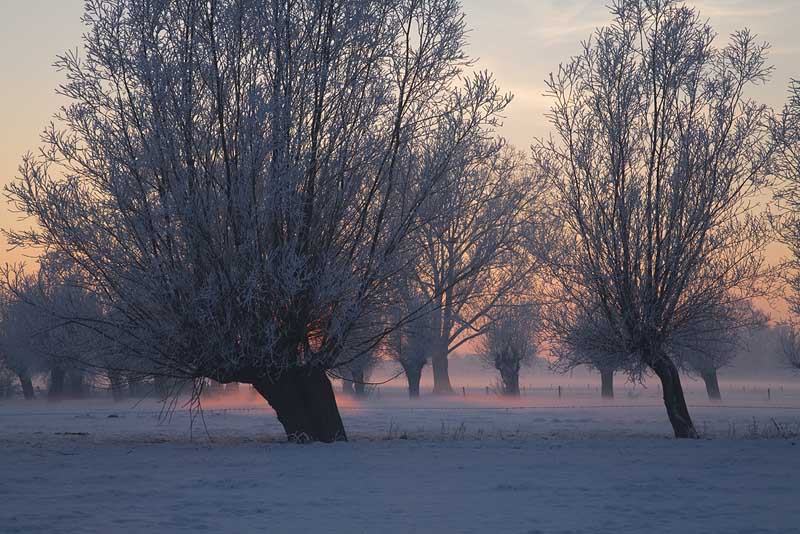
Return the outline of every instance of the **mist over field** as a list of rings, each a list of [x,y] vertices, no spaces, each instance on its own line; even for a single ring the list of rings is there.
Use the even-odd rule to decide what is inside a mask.
[[[386,383],[361,400],[339,395],[339,404],[351,442],[332,446],[287,446],[273,412],[249,386],[236,392],[209,393],[202,401],[203,414],[192,413],[180,405],[165,419],[157,399],[132,399],[116,404],[106,397],[57,403],[4,401],[0,406],[3,493],[3,532],[143,532],[250,531],[261,524],[276,532],[325,531],[371,531],[378,521],[384,532],[598,532],[670,532],[676,530],[722,532],[796,532],[795,506],[797,447],[800,424],[800,382],[789,374],[753,383],[722,380],[723,402],[708,402],[702,383],[687,383],[687,398],[704,439],[680,445],[672,440],[664,426],[663,404],[654,384],[646,389],[619,383],[614,400],[600,399],[598,374],[575,372],[572,377],[532,371],[523,374],[523,396],[512,400],[483,389],[494,377],[475,362],[453,359],[453,383],[467,385],[467,396],[433,397],[425,384],[422,398],[410,401],[403,387]],[[555,383],[563,387],[560,400]]]

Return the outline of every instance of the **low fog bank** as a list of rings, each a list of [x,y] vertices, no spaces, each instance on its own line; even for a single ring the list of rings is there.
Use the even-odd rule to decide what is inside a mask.
[[[450,357],[449,371],[455,395],[442,397],[433,394],[434,381],[430,365],[422,369],[421,393],[426,405],[431,403],[455,406],[463,402],[470,406],[476,403],[520,406],[575,402],[588,403],[612,403],[619,406],[644,402],[661,404],[661,392],[659,382],[655,377],[647,376],[640,382],[632,382],[622,371],[614,374],[615,399],[600,399],[601,376],[599,372],[584,365],[566,373],[552,370],[547,359],[538,358],[520,370],[520,398],[506,398],[502,395],[498,372],[488,367],[480,355],[462,354]],[[800,407],[800,373],[786,366],[775,352],[766,344],[743,349],[731,365],[720,370],[719,379],[723,402],[775,402]],[[189,408],[191,388],[187,385],[177,398],[164,403],[153,386],[144,385],[126,392],[122,401],[113,402],[111,389],[100,386],[94,387],[80,399],[63,398],[56,402],[46,399],[47,381],[41,379],[34,382],[38,400],[34,402],[24,402],[19,387],[0,400],[0,416],[9,409],[59,411],[61,404],[66,411],[82,402],[97,406],[117,406],[124,409],[144,403],[168,411]],[[343,409],[357,405],[394,403],[408,401],[406,378],[394,361],[380,361],[367,379],[364,396],[357,399],[345,391],[344,382],[340,379],[333,380],[337,401]],[[270,409],[265,400],[248,384],[220,384],[206,382],[200,403],[204,409],[251,408]],[[706,402],[705,385],[699,377],[683,373],[688,400],[692,403]],[[412,401],[408,407],[418,406],[420,401]]]
[[[731,385],[742,386],[763,387],[773,384],[777,386],[800,385],[800,373],[786,365],[776,353],[762,350],[760,346],[754,350],[746,349],[736,357],[731,366],[720,369],[719,373],[721,386]],[[537,358],[532,365],[522,367],[520,374],[520,386],[530,388],[545,388],[558,385],[573,387],[590,385],[600,387],[600,373],[588,367],[578,367],[566,373],[551,370],[549,362],[542,358]],[[493,369],[488,368],[479,356],[470,354],[451,357],[449,364],[450,377],[454,388],[460,392],[462,387],[470,389],[489,387],[492,392],[497,387],[498,375]],[[399,368],[391,362],[380,362],[369,381],[381,388],[404,386],[405,378],[401,375],[393,379],[399,372]],[[638,387],[649,386],[656,388],[658,380],[653,377],[645,377],[643,384],[632,384],[624,374],[620,372],[614,375],[615,385],[619,387]],[[423,392],[432,390],[433,386],[432,370],[427,366],[423,371],[421,383]],[[704,388],[702,380],[691,375],[685,374],[686,388]]]
[[[520,397],[503,397],[499,374],[479,354],[452,354],[449,359],[449,372],[454,394],[445,397],[433,395],[434,383],[432,366],[423,367],[420,388],[424,406],[456,407],[462,404],[466,406],[566,406],[577,403],[582,406],[614,406],[621,408],[644,403],[657,406],[662,403],[660,383],[654,376],[647,376],[640,382],[632,382],[624,372],[615,372],[613,379],[614,399],[601,399],[601,374],[591,367],[579,366],[568,372],[554,371],[549,361],[541,356],[534,358],[520,369]],[[718,370],[722,404],[800,407],[800,373],[788,366],[781,352],[776,328],[768,328],[756,333],[741,346],[730,364]],[[143,404],[154,410],[167,412],[190,408],[192,388],[188,383],[172,400],[164,401],[156,385],[147,381],[129,384],[113,403],[113,390],[101,380],[88,381],[80,397],[47,399],[48,376],[41,376],[34,380],[38,401],[23,403],[21,387],[10,380],[4,395],[0,395],[0,414],[46,411],[51,412],[68,411],[78,406],[106,406],[126,409]],[[386,405],[420,407],[420,401],[408,402],[407,381],[399,364],[392,360],[379,360],[366,378],[362,396],[354,396],[348,383],[334,376],[333,385],[339,405],[344,409]],[[222,384],[205,381],[200,405],[205,409],[270,409],[264,400],[249,384]],[[682,373],[688,402],[697,405],[709,402],[704,382],[698,375]]]

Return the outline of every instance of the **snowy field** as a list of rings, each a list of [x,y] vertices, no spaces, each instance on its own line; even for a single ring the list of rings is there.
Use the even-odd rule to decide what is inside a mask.
[[[800,438],[800,390],[794,385],[727,386],[723,403],[710,404],[693,385],[688,395],[695,421],[705,440],[673,441],[657,390],[618,387],[616,401],[601,402],[592,386],[564,385],[561,399],[556,386],[528,387],[522,399],[506,402],[480,388],[467,389],[465,397],[408,401],[401,390],[384,387],[362,402],[340,399],[351,443],[303,446],[286,444],[274,414],[245,388],[236,398],[206,399],[202,416],[179,408],[165,421],[155,400],[114,404],[103,400],[24,404],[21,400],[0,404],[0,533],[268,532],[427,533],[674,533],[800,533]]]

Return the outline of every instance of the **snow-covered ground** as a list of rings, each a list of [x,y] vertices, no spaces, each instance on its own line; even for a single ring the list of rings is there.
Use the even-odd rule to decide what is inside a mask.
[[[273,413],[245,388],[236,398],[206,400],[202,416],[178,408],[166,421],[160,415],[160,405],[151,400],[114,404],[101,400],[27,404],[20,401],[0,403],[0,533],[212,532],[483,533],[627,533],[631,532],[800,533],[800,438],[800,389],[792,385],[727,386],[724,403],[709,403],[698,388],[688,391],[694,420],[706,439],[695,441],[673,441],[657,390],[618,386],[616,401],[601,402],[592,386],[564,385],[560,400],[556,385],[528,389],[520,400],[504,401],[480,388],[468,389],[466,397],[408,401],[400,390],[384,387],[365,402],[342,399],[342,413],[352,441],[344,444],[299,446],[286,444]]]

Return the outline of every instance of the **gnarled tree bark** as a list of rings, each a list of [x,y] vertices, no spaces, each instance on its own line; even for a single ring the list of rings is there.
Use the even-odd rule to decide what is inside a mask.
[[[279,420],[283,426],[289,441],[300,443],[306,443],[319,441],[327,443],[347,440],[345,429],[340,415],[331,383],[324,369],[314,366],[290,367],[274,377],[268,377],[254,381],[253,385],[275,411]]]

